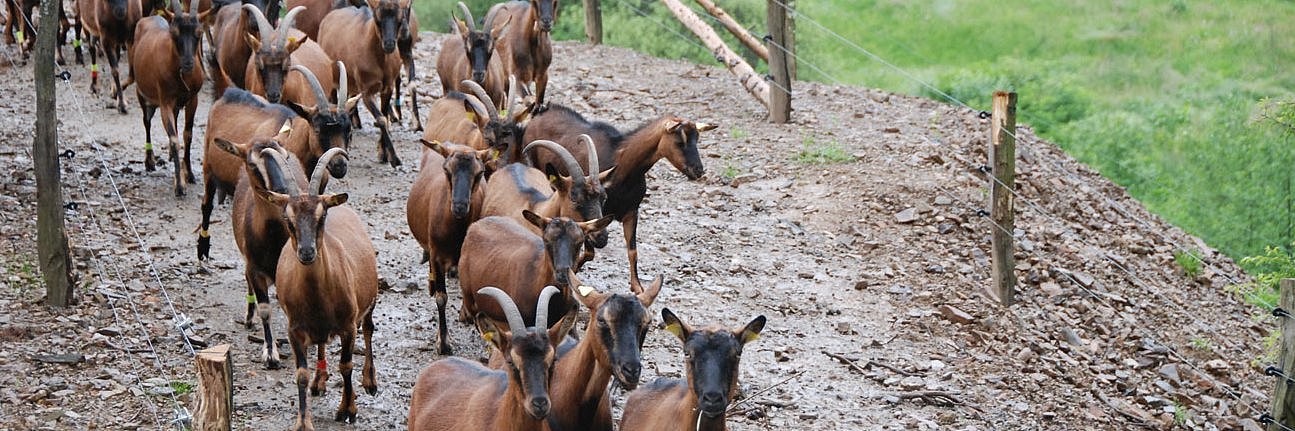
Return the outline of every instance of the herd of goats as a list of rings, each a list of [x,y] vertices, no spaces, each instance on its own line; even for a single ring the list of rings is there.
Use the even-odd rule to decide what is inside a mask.
[[[378,285],[375,252],[360,215],[346,205],[347,193],[325,193],[328,180],[345,176],[352,131],[360,127],[358,105],[362,100],[379,127],[378,161],[400,166],[388,127],[399,119],[402,72],[410,78],[414,130],[423,130],[421,167],[408,198],[407,222],[428,263],[429,290],[437,305],[438,354],[450,355],[446,321],[446,277],[456,270],[463,297],[458,320],[472,323],[493,348],[489,366],[455,357],[437,360],[421,372],[414,387],[408,418],[409,430],[611,430],[613,425],[609,385],[612,379],[632,390],[625,401],[620,430],[725,429],[725,411],[736,390],[742,345],[756,338],[766,322],[761,315],[742,328],[692,327],[663,308],[663,327],[684,342],[687,380],[662,379],[639,388],[642,344],[653,320],[648,311],[663,286],[661,276],[645,287],[637,276],[636,228],[648,171],[663,158],[691,180],[704,172],[698,149],[699,133],[716,127],[667,114],[626,133],[603,122],[590,122],[572,109],[544,102],[557,0],[511,1],[494,5],[479,24],[462,2],[452,22],[456,35],[444,39],[436,65],[444,95],[430,105],[424,122],[412,87],[417,23],[409,0],[288,0],[281,20],[278,1],[164,0],[76,0],[74,22],[60,33],[74,29],[77,60],[82,63],[81,38],[85,35],[91,58],[91,90],[97,94],[99,53],[109,59],[116,110],[126,113],[122,89],[135,85],[146,135],[146,170],[155,170],[149,125],[160,108],[178,197],[195,180],[188,160],[198,96],[209,72],[216,90],[204,141],[202,219],[198,231],[198,259],[209,259],[212,201],[232,196],[232,233],[244,259],[248,287],[246,325],[259,315],[264,332],[262,358],[267,368],[277,368],[280,357],[270,327],[269,286],[274,285],[288,324],[298,395],[296,429],[313,429],[307,399],[324,393],[328,376],[325,347],[333,337],[341,338],[340,372],[344,384],[336,421],[354,421],[357,413],[352,379],[354,336],[363,331],[365,356],[361,385],[370,395],[377,392],[372,340]],[[630,293],[604,292],[582,284],[576,274],[607,242],[606,228],[614,219],[622,222],[628,255]],[[8,37],[34,34],[29,13],[38,0],[9,0]],[[573,331],[581,304],[590,311],[583,336]],[[183,160],[179,158],[178,110],[185,109]],[[123,47],[130,60],[124,84],[117,71]],[[306,355],[316,345],[318,358],[312,378]],[[205,68],[200,60],[204,35],[211,47]]]

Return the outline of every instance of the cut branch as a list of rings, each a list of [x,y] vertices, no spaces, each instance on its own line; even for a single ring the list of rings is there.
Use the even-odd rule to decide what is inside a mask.
[[[767,47],[757,38],[751,34],[732,17],[719,7],[711,0],[696,0],[708,13],[722,23],[727,30],[731,33],[745,46],[767,63],[769,60],[769,52]]]
[[[674,15],[710,49],[716,60],[725,65],[739,80],[745,89],[767,108],[769,104],[769,86],[758,73],[738,55],[728,48],[715,31],[707,25],[690,9],[677,0],[661,0]]]

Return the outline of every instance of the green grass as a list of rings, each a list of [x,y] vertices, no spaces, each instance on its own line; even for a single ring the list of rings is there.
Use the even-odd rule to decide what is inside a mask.
[[[848,154],[838,141],[818,141],[812,137],[805,137],[802,143],[802,148],[797,154],[795,158],[797,162],[809,164],[822,164],[846,162],[853,160],[852,155]]]
[[[1189,341],[1189,345],[1194,349],[1199,351],[1208,352],[1213,351],[1213,344],[1211,339],[1205,338],[1194,338]]]
[[[725,178],[731,180],[742,174],[741,169],[731,161],[725,163],[726,164],[721,174]]]
[[[181,396],[185,394],[191,393],[195,388],[195,384],[191,382],[185,381],[177,380],[171,382],[170,386],[173,390],[175,396]]]
[[[1175,251],[1173,255],[1175,261],[1188,278],[1194,278],[1201,274],[1202,268],[1202,263],[1200,253],[1195,250],[1187,250],[1185,251]]]

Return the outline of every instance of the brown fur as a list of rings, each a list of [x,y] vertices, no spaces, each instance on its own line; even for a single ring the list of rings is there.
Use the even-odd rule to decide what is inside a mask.
[[[345,0],[286,0],[286,6],[289,11],[297,6],[305,6],[306,10],[299,14],[296,19],[296,23],[295,27],[306,34],[311,40],[318,40],[320,24],[326,15],[333,10],[349,6]]]
[[[511,23],[503,23],[490,29],[488,20],[486,24],[487,28],[473,32],[465,21],[457,18],[453,20],[457,31],[443,40],[436,64],[436,69],[441,81],[443,94],[458,90],[460,81],[472,80],[483,86],[494,105],[494,109],[505,109],[509,102],[506,98],[507,86],[508,82],[505,61],[500,55],[496,55],[501,37],[507,37]],[[474,59],[473,49],[482,49],[485,57],[484,77],[477,79],[473,76]],[[505,21],[512,16],[504,16]],[[472,19],[468,16],[462,19]]]
[[[518,77],[524,88],[528,89],[531,83],[535,83],[535,104],[543,107],[548,79],[548,69],[552,61],[552,50],[550,30],[541,28],[540,9],[541,2],[551,4],[553,21],[557,20],[558,0],[530,0],[528,1],[510,1],[494,5],[487,14],[486,21],[498,26],[507,21],[504,16],[511,16],[511,22],[516,31],[509,31],[506,37],[501,39],[497,50],[504,61],[504,74]]]
[[[258,34],[258,30],[253,17],[236,3],[223,7],[216,12],[216,17],[212,26],[212,42],[216,67],[212,71],[215,75],[213,79],[214,96],[218,98],[231,86],[247,89],[246,74],[253,50],[246,36]]]
[[[141,0],[121,0],[125,5],[124,17],[116,17],[108,0],[76,0],[76,6],[79,26],[89,35],[88,46],[91,56],[92,73],[90,87],[92,94],[98,94],[97,87],[99,74],[97,60],[100,51],[108,59],[114,85],[113,96],[117,101],[117,108],[120,113],[125,114],[124,97],[119,73],[120,51],[133,45],[136,24],[143,16]]]
[[[399,5],[401,13],[401,25],[397,41],[399,53],[406,71],[405,76],[408,82],[414,126],[413,130],[422,131],[423,127],[419,110],[416,87],[417,75],[413,52],[414,47],[421,39],[417,15],[413,9],[412,0],[400,0]],[[402,103],[400,90],[402,86],[400,77],[397,77],[394,112],[399,117],[403,117],[400,107]]]
[[[391,100],[402,63],[399,53],[395,49],[399,10],[396,0],[370,0],[368,8],[347,7],[331,11],[324,19],[320,26],[319,44],[329,56],[348,65],[348,89],[351,94],[360,94],[365,105],[377,121],[381,133],[378,147],[380,163],[390,163],[392,167],[398,167],[401,163],[394,149],[389,130],[392,116]],[[389,30],[391,46],[387,47],[386,34]],[[393,27],[385,29],[389,22]]]
[[[131,78],[135,83],[143,117],[147,145],[151,145],[151,121],[154,113],[160,107],[163,126],[168,137],[170,161],[174,170],[174,192],[177,197],[184,195],[184,186],[194,180],[190,162],[190,150],[195,112],[204,77],[200,56],[201,36],[201,26],[212,16],[208,13],[173,13],[170,21],[159,15],[140,20],[136,27],[134,46],[130,49]],[[195,43],[187,58],[182,58],[181,46],[177,46],[175,40],[182,34],[190,34]],[[184,146],[183,160],[178,153],[180,141],[176,120],[180,108],[185,109]],[[153,170],[152,148],[146,148],[146,170]],[[191,69],[186,72],[181,70],[186,63]]]
[[[468,106],[466,100],[467,95],[456,92],[450,92],[430,105],[423,135],[424,141],[455,142],[479,150],[489,149],[480,130],[485,121]]]
[[[443,355],[452,353],[448,344],[445,313],[446,301],[445,277],[450,268],[457,264],[469,224],[479,216],[484,189],[481,179],[485,171],[485,163],[489,152],[445,141],[439,142],[425,139],[424,144],[428,147],[423,153],[419,175],[411,190],[407,205],[407,220],[411,232],[428,257],[429,294],[436,300],[438,315],[438,352]],[[460,215],[453,210],[454,193],[464,179],[459,173],[467,176],[471,184],[466,185],[470,197]]]

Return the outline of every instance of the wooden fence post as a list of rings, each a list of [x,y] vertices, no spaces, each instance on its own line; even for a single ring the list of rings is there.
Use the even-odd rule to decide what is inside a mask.
[[[602,18],[600,0],[583,0],[584,7],[585,31],[589,43],[596,45],[602,44],[603,39]]]
[[[1275,431],[1281,431],[1279,424],[1289,427],[1295,427],[1295,384],[1279,377],[1276,381],[1271,414],[1274,420],[1274,424],[1269,425],[1268,429]],[[1276,366],[1280,368],[1282,373],[1290,377],[1295,370],[1295,318],[1289,317],[1284,317],[1279,319],[1281,335],[1278,362]],[[1279,284],[1280,294],[1279,307],[1289,313],[1295,310],[1295,279],[1282,279]]]
[[[1015,265],[1013,237],[1014,227],[1014,202],[1013,198],[1015,169],[1015,131],[1017,94],[1013,92],[998,91],[993,94],[991,128],[991,147],[989,152],[992,163],[992,175],[998,180],[991,183],[991,220],[998,225],[993,229],[992,244],[992,277],[994,285],[994,292],[1003,305],[1010,305],[1014,302],[1016,278],[1014,271]]]
[[[767,23],[770,35],[769,58],[768,64],[774,83],[769,90],[768,108],[770,115],[770,121],[777,124],[782,124],[790,121],[791,101],[791,82],[787,51],[777,48],[781,46],[790,49],[786,35],[788,10],[777,0],[767,0]]]
[[[795,81],[798,77],[798,63],[796,60],[796,22],[794,13],[789,13],[786,18],[785,33],[785,47],[791,57],[788,63],[789,75],[790,81]],[[792,11],[796,11],[795,0],[783,0],[783,3]]]
[[[198,377],[197,402],[194,418],[194,431],[227,431],[231,429],[233,404],[232,399],[233,383],[230,344],[222,344],[196,353],[195,362]]]
[[[46,305],[64,308],[74,302],[70,260],[64,222],[65,212],[61,184],[61,169],[58,157],[57,124],[55,117],[56,96],[54,82],[55,36],[60,35],[58,17],[58,0],[42,0],[34,69],[36,88],[36,131],[32,155],[34,159],[38,204],[37,212],[39,265],[47,292]]]

